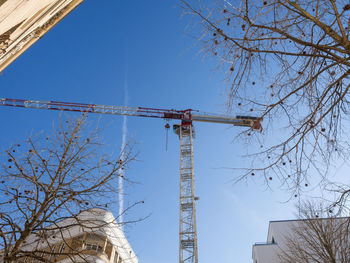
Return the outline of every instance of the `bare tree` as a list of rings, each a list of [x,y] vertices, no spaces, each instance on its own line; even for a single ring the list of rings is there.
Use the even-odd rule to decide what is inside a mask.
[[[259,138],[255,138],[259,148],[248,154],[253,164],[246,169],[240,179],[245,178],[249,175],[263,175],[267,183],[274,176],[279,178],[281,182],[295,194],[310,184],[308,175],[315,171],[321,175],[321,179],[325,179],[330,164],[340,158],[347,158],[349,148],[346,125],[348,121],[349,103],[348,93],[350,88],[350,42],[349,38],[350,20],[350,4],[348,0],[306,0],[302,1],[276,0],[241,0],[237,1],[223,0],[212,1],[182,0],[181,4],[185,14],[190,14],[192,18],[190,32],[194,34],[205,55],[217,57],[218,65],[226,72],[229,85],[227,104],[230,111],[255,114],[264,119],[264,130],[268,138],[262,143]],[[246,131],[243,136],[250,136],[252,131]]]
[[[29,252],[25,248],[33,239],[33,235],[48,247],[52,246],[52,230],[57,237],[66,228],[58,223],[64,219],[75,217],[80,211],[92,208],[108,208],[113,204],[112,200],[116,200],[117,185],[116,180],[119,176],[121,169],[125,169],[134,156],[132,145],[128,145],[123,149],[124,155],[123,161],[119,156],[107,156],[102,152],[98,129],[84,129],[84,118],[64,121],[51,137],[39,136],[28,138],[24,144],[15,144],[7,150],[1,169],[0,190],[0,246],[3,262],[20,262],[29,257],[39,261],[48,262],[48,255],[53,252],[42,247]],[[69,250],[73,256],[81,251]]]
[[[333,211],[329,207],[326,211],[322,206],[316,207],[311,203],[304,203],[300,211],[301,215],[301,220],[294,224],[289,234],[284,237],[283,244],[278,245],[280,249],[279,256],[279,262],[284,263],[345,263],[350,262],[350,232],[349,234],[350,220],[348,217],[335,217]],[[321,217],[325,215],[325,219]]]

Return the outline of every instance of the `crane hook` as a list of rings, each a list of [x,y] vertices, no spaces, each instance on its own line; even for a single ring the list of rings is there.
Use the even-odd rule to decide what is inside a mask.
[[[166,134],[166,152],[168,149],[168,133],[170,126],[168,122],[165,124]]]

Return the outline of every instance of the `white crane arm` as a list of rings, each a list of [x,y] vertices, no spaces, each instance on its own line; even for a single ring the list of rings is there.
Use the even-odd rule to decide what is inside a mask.
[[[102,105],[79,103],[66,102],[48,101],[28,100],[16,99],[0,98],[0,106],[7,106],[18,107],[33,108],[66,111],[84,112],[91,113],[122,115],[143,117],[147,117],[169,119],[175,119],[180,120],[184,123],[190,123],[193,121],[207,122],[227,124],[231,124],[236,126],[251,127],[252,129],[261,130],[261,119],[256,117],[244,116],[238,116],[234,117],[227,115],[214,114],[197,111],[190,109],[184,110],[162,109],[139,107],[129,107],[106,105]]]

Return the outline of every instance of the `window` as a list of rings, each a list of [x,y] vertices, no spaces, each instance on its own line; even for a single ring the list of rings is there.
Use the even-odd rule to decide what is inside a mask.
[[[103,248],[105,244],[106,238],[102,236],[93,233],[89,233],[86,235],[85,244],[85,249],[88,250],[97,251],[95,252],[104,253]]]
[[[99,252],[103,252],[103,250],[102,246],[94,244],[91,244],[87,243],[86,246],[86,250],[90,250]]]
[[[100,246],[97,246],[97,250],[98,252],[102,252],[103,250],[104,249]]]

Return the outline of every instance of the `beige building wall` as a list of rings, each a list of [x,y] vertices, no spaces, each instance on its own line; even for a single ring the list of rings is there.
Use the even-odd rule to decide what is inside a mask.
[[[68,14],[85,0],[0,0],[0,72],[2,71],[26,50]]]

